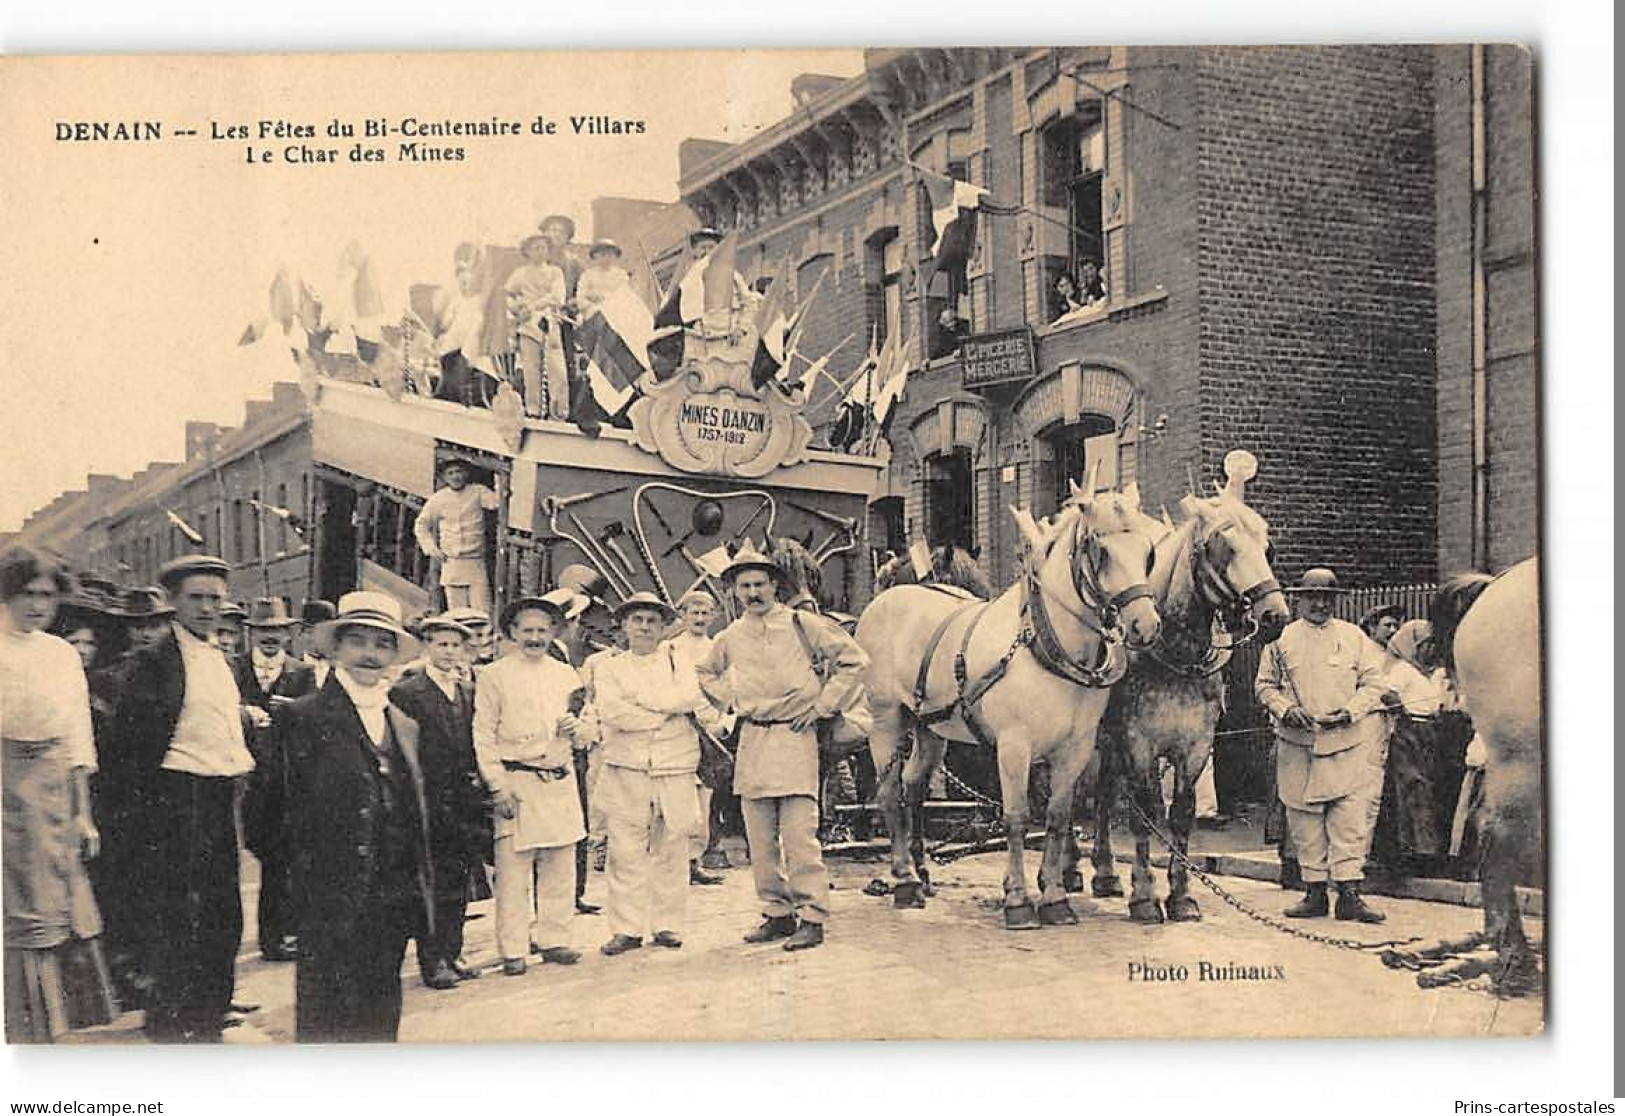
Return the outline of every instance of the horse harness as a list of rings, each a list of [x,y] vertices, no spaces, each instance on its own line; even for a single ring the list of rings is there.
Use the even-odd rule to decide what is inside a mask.
[[[1235,591],[1218,570],[1228,564],[1228,553],[1223,561],[1209,558],[1209,546],[1221,546],[1228,551],[1230,544],[1222,538],[1222,532],[1234,522],[1227,520],[1204,537],[1193,537],[1191,552],[1194,588],[1202,601],[1218,617],[1226,638],[1221,642],[1213,638],[1210,621],[1206,648],[1194,659],[1174,654],[1170,637],[1176,626],[1165,620],[1149,652],[1158,663],[1174,673],[1191,678],[1206,678],[1225,668],[1236,649],[1251,641],[1260,628],[1250,612],[1256,603],[1281,587],[1272,576],[1245,590]],[[1242,624],[1246,629],[1238,640],[1235,631]]]
[[[1022,610],[1017,635],[1008,649],[986,672],[973,681],[968,678],[967,651],[975,632],[992,602],[974,600],[966,591],[941,584],[924,587],[968,602],[942,618],[927,642],[912,695],[916,720],[926,728],[960,716],[980,746],[995,747],[996,742],[977,711],[983,698],[1005,676],[1013,659],[1026,648],[1042,669],[1064,680],[1086,688],[1109,688],[1124,676],[1129,662],[1119,624],[1120,610],[1132,601],[1153,595],[1143,580],[1108,598],[1090,556],[1095,536],[1084,537],[1081,519],[1074,527],[1071,568],[1073,587],[1085,607],[1099,617],[1099,623],[1080,617],[1084,625],[1101,637],[1100,661],[1086,665],[1069,656],[1055,628],[1038,575],[1038,565],[1029,559],[1025,565]],[[976,610],[962,636],[953,664],[957,692],[951,701],[935,709],[925,708],[929,675],[936,653],[952,623],[970,609]]]

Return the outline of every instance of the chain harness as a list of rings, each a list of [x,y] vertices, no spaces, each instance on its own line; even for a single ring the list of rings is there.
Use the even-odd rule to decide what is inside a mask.
[[[977,710],[983,698],[1006,674],[1013,659],[1024,649],[1030,651],[1038,665],[1054,676],[1085,688],[1108,688],[1124,676],[1129,662],[1120,624],[1122,610],[1132,601],[1153,596],[1144,579],[1109,597],[1101,583],[1097,566],[1098,536],[1091,530],[1086,534],[1081,516],[1073,527],[1070,567],[1072,586],[1085,610],[1074,617],[1100,639],[1098,661],[1085,663],[1068,653],[1054,625],[1035,561],[1026,560],[1022,586],[1022,607],[1017,635],[1007,650],[985,673],[971,681],[966,658],[972,638],[992,602],[969,603],[948,613],[939,623],[927,643],[913,690],[915,717],[928,728],[959,715],[979,745],[995,748],[996,741]],[[969,610],[975,611],[963,634],[952,665],[957,692],[951,701],[935,709],[926,708],[929,673],[938,649],[951,625]],[[959,592],[938,586],[928,587],[957,596]]]

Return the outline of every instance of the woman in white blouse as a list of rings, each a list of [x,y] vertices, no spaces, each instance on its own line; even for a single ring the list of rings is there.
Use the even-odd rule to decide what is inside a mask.
[[[1386,764],[1385,791],[1373,842],[1379,859],[1397,875],[1437,875],[1444,852],[1445,831],[1439,821],[1434,784],[1437,720],[1447,696],[1433,667],[1432,630],[1428,621],[1414,620],[1403,622],[1388,640],[1385,681],[1389,691],[1385,703],[1394,720]]]
[[[69,643],[45,632],[71,582],[63,566],[49,557],[19,547],[0,557],[0,735],[3,740],[3,786],[6,1039],[10,1042],[50,1042],[67,1030],[109,1022],[116,1012],[106,966],[96,939],[103,928],[83,862],[99,853],[100,838],[91,816],[88,777],[96,765],[88,688],[80,657]]]

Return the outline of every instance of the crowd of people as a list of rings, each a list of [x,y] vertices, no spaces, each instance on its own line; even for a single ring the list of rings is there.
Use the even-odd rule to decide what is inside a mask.
[[[280,597],[231,606],[226,562],[195,554],[166,563],[155,586],[121,593],[93,577],[77,581],[54,556],[21,548],[0,557],[0,689],[4,763],[7,1039],[45,1042],[136,1007],[153,1042],[215,1042],[255,1006],[235,1001],[235,964],[244,930],[239,848],[252,852],[260,868],[257,940],[262,959],[294,964],[299,1041],[393,1041],[399,1027],[405,950],[414,941],[422,982],[443,991],[479,975],[461,956],[468,902],[491,896],[501,973],[521,977],[530,963],[575,965],[573,919],[601,911],[585,899],[591,847],[604,867],[607,958],[643,947],[681,949],[687,887],[722,882],[699,862],[727,864],[718,842],[732,800],[743,824],[763,920],[743,940],[802,951],[823,943],[829,885],[819,842],[820,740],[862,730],[866,656],[839,623],[785,607],[783,570],[747,545],[724,576],[740,617],[717,633],[718,601],[699,591],[672,606],[641,592],[608,609],[590,569],[568,566],[550,591],[513,600],[496,616],[461,602],[407,623],[394,596],[365,590],[306,603],[297,618]],[[579,622],[593,604],[608,610],[618,639],[595,647]]]

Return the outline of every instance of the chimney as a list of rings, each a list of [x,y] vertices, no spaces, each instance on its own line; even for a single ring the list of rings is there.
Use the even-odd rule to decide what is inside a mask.
[[[306,404],[303,393],[298,383],[287,381],[280,381],[272,383],[272,394],[271,403],[274,409],[281,411],[303,410]]]
[[[198,421],[188,421],[185,425],[185,459],[190,460],[207,453],[220,441],[221,430],[217,423]]]

